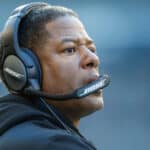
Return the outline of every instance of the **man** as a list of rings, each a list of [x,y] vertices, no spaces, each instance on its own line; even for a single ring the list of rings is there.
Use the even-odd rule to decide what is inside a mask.
[[[70,9],[58,6],[51,6],[47,4],[46,5],[32,9],[22,20],[19,26],[19,30],[18,34],[20,47],[31,49],[38,59],[41,67],[42,72],[41,91],[55,95],[69,93],[98,79],[99,75],[99,59],[96,53],[96,47],[93,41],[88,34],[85,29],[77,14]],[[65,150],[91,150],[96,149],[86,138],[81,135],[77,128],[81,118],[101,109],[103,106],[102,90],[98,90],[95,92],[78,100],[74,98],[66,101],[58,101],[48,98],[42,98],[27,95],[20,91],[16,91],[10,90],[11,94],[0,99],[0,150],[28,150],[26,149],[38,150],[58,149]],[[7,68],[6,72],[14,74]]]

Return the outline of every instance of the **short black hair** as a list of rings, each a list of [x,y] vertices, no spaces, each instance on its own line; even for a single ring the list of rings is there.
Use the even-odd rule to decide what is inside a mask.
[[[60,17],[67,16],[73,16],[79,18],[77,13],[70,9],[62,6],[54,6],[48,5],[46,6],[35,8],[29,12],[29,14],[23,18],[20,24],[19,29],[18,35],[19,39],[19,45],[22,47],[27,48],[34,49],[35,45],[37,46],[41,46],[43,41],[44,41],[51,35],[46,30],[45,26],[47,22],[53,21],[58,18]]]

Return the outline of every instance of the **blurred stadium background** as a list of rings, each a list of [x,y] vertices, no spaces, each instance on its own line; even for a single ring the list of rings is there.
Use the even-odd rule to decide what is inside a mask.
[[[79,14],[81,19],[86,27],[87,31],[94,40],[97,46],[98,53],[101,59],[101,72],[110,74],[111,79],[111,83],[109,87],[104,90],[104,99],[105,105],[104,109],[82,119],[79,127],[84,136],[85,136],[94,143],[99,150],[150,150],[150,108],[149,110],[150,104],[150,2],[145,0],[140,0],[136,1],[132,0],[121,1],[117,0],[110,0],[106,1],[98,0],[45,0],[42,2],[47,2],[54,5],[61,5],[72,8],[74,10]],[[3,28],[4,23],[12,10],[18,5],[35,1],[27,0],[1,0],[0,9],[0,32]],[[0,96],[6,95],[7,91],[2,83],[0,83]]]

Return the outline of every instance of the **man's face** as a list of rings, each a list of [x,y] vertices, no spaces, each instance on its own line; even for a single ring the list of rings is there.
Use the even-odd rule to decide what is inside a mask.
[[[66,17],[61,17],[55,20],[56,21],[49,22],[46,26],[47,31],[50,33],[50,38],[46,41],[43,49],[37,52],[42,66],[43,76],[42,86],[42,90],[51,94],[67,94],[84,85],[92,81],[97,79],[99,75],[98,66],[99,68],[99,59],[96,53],[96,48],[93,42],[86,32],[82,23],[76,17],[68,16],[64,16]],[[74,100],[62,102],[55,102],[63,108],[60,109],[67,112],[67,109],[70,113],[76,117],[81,117],[93,112],[99,109],[103,106],[103,100],[101,91],[90,95],[80,100]]]

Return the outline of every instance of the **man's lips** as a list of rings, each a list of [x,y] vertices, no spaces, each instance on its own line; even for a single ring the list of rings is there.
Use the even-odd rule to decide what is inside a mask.
[[[98,89],[100,90],[95,91],[93,94],[97,96],[100,96],[102,94],[102,90]]]
[[[92,75],[85,80],[85,84],[91,83],[92,82],[98,79],[99,75],[100,74],[94,74]]]
[[[86,79],[86,83],[84,84],[88,84],[92,82],[97,80],[98,79],[100,75],[97,73],[96,74],[92,74],[89,78]],[[96,91],[91,95],[100,96],[102,94],[102,90],[100,89]]]

